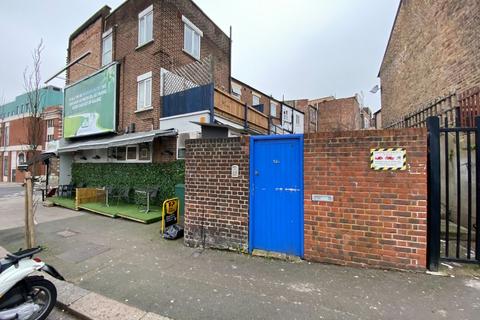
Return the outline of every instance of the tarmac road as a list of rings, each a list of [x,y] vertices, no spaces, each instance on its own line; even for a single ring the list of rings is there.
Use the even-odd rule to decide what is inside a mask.
[[[23,196],[24,189],[20,184],[4,183],[0,183],[0,199],[4,198],[19,197]]]

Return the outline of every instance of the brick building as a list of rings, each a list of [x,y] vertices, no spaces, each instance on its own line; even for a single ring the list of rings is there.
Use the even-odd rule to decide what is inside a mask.
[[[23,182],[24,176],[23,172],[17,170],[18,165],[27,162],[43,151],[55,149],[56,142],[61,138],[62,132],[62,112],[63,94],[61,89],[51,86],[40,89],[40,110],[42,110],[38,140],[40,143],[36,153],[31,150],[30,143],[33,118],[32,119],[29,103],[28,94],[23,94],[16,97],[14,101],[5,104],[0,107],[0,165],[1,171],[0,176],[2,182]],[[45,175],[45,167],[41,165],[37,167],[36,175]],[[54,163],[51,174],[58,175],[58,166]]]
[[[480,31],[480,2],[476,0],[453,1],[445,0],[434,1],[414,0],[401,0],[400,4],[379,73],[383,90],[381,91],[383,126],[387,127],[403,117],[424,107],[432,101],[455,91],[462,92],[480,84],[480,39],[478,35]]]
[[[102,127],[106,130],[85,130],[75,127],[73,131],[65,131],[65,139],[60,148],[62,159],[62,183],[68,184],[72,162],[162,162],[184,157],[184,140],[196,137],[201,131],[201,123],[216,121],[222,116],[213,113],[213,93],[220,95],[230,92],[231,39],[192,1],[188,0],[129,0],[113,10],[106,6],[102,8],[71,34],[69,39],[66,96],[70,90],[76,92],[71,99],[66,100],[66,113],[71,109],[68,105],[73,104],[73,110],[87,108],[107,109],[111,113],[99,116],[113,119],[112,125]],[[89,99],[88,93],[98,84],[97,78],[112,78],[116,85],[111,86],[111,99],[101,98],[84,102],[80,99]],[[88,121],[99,113],[95,109],[87,114],[73,114],[71,123],[81,123],[83,127],[100,126],[98,117],[93,124]],[[91,147],[99,139],[112,139],[98,145],[97,149]],[[83,88],[79,94],[77,88]],[[228,101],[234,99],[227,96]],[[230,124],[225,118],[224,123]]]
[[[286,103],[297,108],[305,113],[305,133],[323,132],[330,131],[342,131],[368,129],[371,127],[371,120],[372,116],[371,111],[368,107],[362,107],[358,95],[346,98],[336,98],[332,96],[315,99],[304,99],[287,101]]]
[[[372,122],[372,126],[376,129],[381,129],[382,127],[382,118],[381,109],[380,109],[373,113]]]
[[[306,105],[301,104],[297,106],[277,100],[271,95],[266,94],[259,90],[235,78],[231,78],[231,95],[243,103],[251,106],[269,117],[270,134],[286,134],[290,133],[297,134],[304,133],[309,128],[308,125],[306,113]]]
[[[317,106],[312,105],[308,99],[302,99],[296,100],[287,101],[284,103],[304,113],[304,133],[313,133],[318,131],[318,110]]]

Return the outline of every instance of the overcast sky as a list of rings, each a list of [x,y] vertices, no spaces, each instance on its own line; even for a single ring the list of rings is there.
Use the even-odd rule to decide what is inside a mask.
[[[339,97],[351,96],[363,91],[366,105],[375,110],[380,106],[380,93],[373,95],[368,91],[379,82],[377,76],[398,5],[398,0],[197,0],[195,1],[228,35],[229,27],[233,26],[233,76],[279,99],[315,98],[332,95]],[[42,76],[44,81],[65,65],[68,36],[105,3],[114,9],[124,0],[14,0],[1,0],[0,5],[0,39],[2,46],[0,53],[0,101],[8,102],[23,91],[22,73],[26,66],[31,63],[31,52],[42,37],[46,46],[43,53]],[[51,83],[62,87],[65,82],[57,80]]]

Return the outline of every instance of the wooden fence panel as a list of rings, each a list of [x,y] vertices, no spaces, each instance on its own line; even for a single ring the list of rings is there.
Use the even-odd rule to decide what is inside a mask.
[[[87,203],[98,202],[105,202],[105,190],[101,189],[91,188],[78,188],[76,189],[76,193],[75,204],[77,209],[81,204]]]

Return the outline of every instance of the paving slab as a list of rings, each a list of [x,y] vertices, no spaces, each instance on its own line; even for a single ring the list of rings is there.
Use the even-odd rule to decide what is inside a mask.
[[[157,314],[151,313],[149,312],[140,319],[141,320],[170,320],[170,318],[164,317]]]
[[[50,315],[47,318],[47,320],[79,320],[79,318],[59,308],[54,308]]]
[[[57,299],[60,304],[66,307],[70,306],[75,302],[79,300],[91,292],[87,290],[67,282],[58,280],[51,277],[47,278],[54,283],[57,289]]]
[[[72,304],[68,307],[74,312],[80,314],[87,318],[94,320],[139,320],[147,313],[138,309],[118,302],[95,293],[89,293]]]

